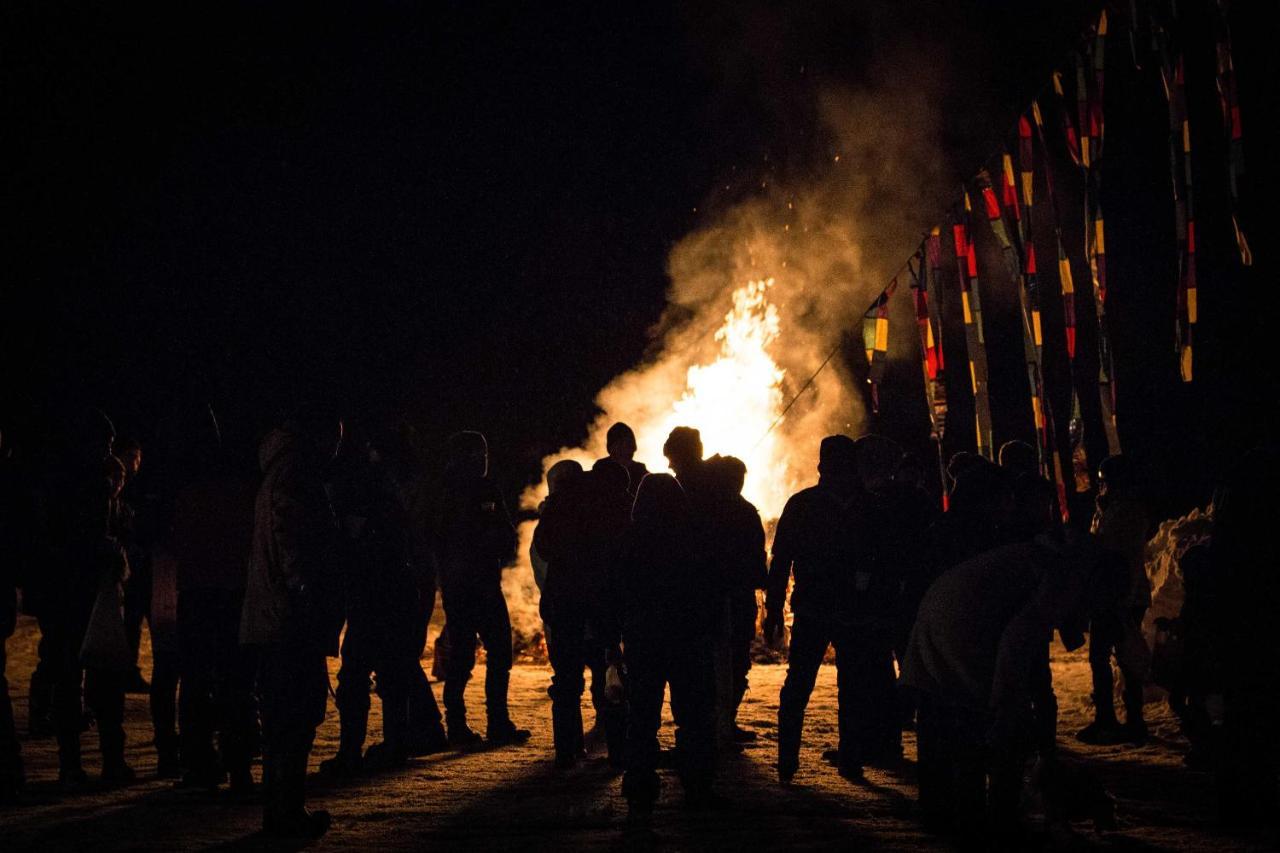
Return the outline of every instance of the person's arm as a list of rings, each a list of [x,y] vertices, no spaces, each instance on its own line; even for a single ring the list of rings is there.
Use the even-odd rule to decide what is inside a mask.
[[[795,497],[785,505],[776,530],[773,545],[773,558],[768,570],[766,581],[766,616],[762,627],[765,639],[771,642],[775,641],[781,633],[786,596],[794,558],[793,542],[796,519]]]

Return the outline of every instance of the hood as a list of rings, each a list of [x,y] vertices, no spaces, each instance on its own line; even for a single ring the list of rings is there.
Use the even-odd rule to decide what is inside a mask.
[[[264,437],[259,446],[258,459],[261,471],[265,472],[275,460],[293,445],[296,439],[294,435],[282,429],[277,428],[272,430]]]

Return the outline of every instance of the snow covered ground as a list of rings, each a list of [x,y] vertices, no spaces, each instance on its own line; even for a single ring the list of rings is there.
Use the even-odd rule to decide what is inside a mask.
[[[850,784],[820,761],[820,752],[835,743],[835,670],[824,666],[808,714],[802,769],[791,787],[778,786],[774,770],[777,695],[785,670],[780,664],[755,667],[741,720],[761,733],[761,742],[723,763],[718,789],[733,801],[724,811],[694,814],[681,809],[677,781],[669,777],[650,833],[624,832],[625,803],[620,794],[620,780],[596,749],[587,763],[567,773],[552,768],[547,666],[518,665],[511,679],[512,716],[535,733],[528,745],[489,751],[453,752],[417,759],[406,769],[338,786],[312,777],[311,803],[334,813],[334,827],[316,849],[522,849],[889,849],[934,850],[948,847],[923,832],[915,819],[914,740],[907,734],[908,765],[898,772],[868,771],[867,784]],[[26,805],[0,811],[0,850],[57,850],[290,849],[255,837],[260,817],[258,808],[173,789],[171,782],[157,780],[145,696],[128,696],[128,757],[141,777],[130,789],[63,797],[56,791],[56,752],[52,739],[22,741],[30,781]],[[1211,778],[1183,769],[1177,724],[1159,705],[1148,706],[1154,737],[1144,748],[1088,748],[1074,744],[1069,735],[1089,720],[1089,670],[1082,654],[1062,654],[1054,659],[1064,749],[1087,762],[1117,798],[1120,829],[1100,837],[1086,824],[1078,824],[1080,847],[1122,850],[1265,850],[1266,846],[1214,835]],[[26,682],[34,665],[38,631],[25,617],[9,643],[9,675],[20,733],[27,728]],[[312,768],[337,749],[337,715],[331,704],[312,759]],[[483,723],[482,666],[468,689],[470,705]],[[86,770],[97,773],[96,736],[86,735]],[[381,722],[375,700],[370,739],[377,740]],[[671,741],[669,718],[662,736]]]

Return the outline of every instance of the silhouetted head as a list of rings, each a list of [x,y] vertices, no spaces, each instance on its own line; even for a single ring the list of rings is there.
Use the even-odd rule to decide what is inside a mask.
[[[464,478],[482,478],[488,475],[488,446],[484,435],[477,431],[461,431],[450,436],[446,442],[445,463],[445,471],[449,476]]]
[[[954,486],[965,472],[973,468],[989,464],[987,460],[978,454],[967,451],[959,451],[953,455],[948,463],[946,471],[948,477]]]
[[[917,489],[923,488],[925,481],[925,470],[923,461],[917,454],[907,453],[902,456],[893,477],[894,482]]]
[[[606,447],[608,456],[619,462],[626,463],[632,461],[637,450],[637,441],[634,433],[630,426],[622,422],[616,422],[608,430],[606,434]]]
[[[964,516],[974,522],[994,525],[1004,523],[1012,506],[1013,495],[1008,476],[995,465],[979,457],[979,462],[966,466],[954,485],[950,498],[949,511]]]
[[[109,483],[111,499],[115,499],[119,497],[124,487],[127,477],[127,472],[124,463],[114,455],[106,455],[103,460],[104,468],[104,473]]]
[[[590,474],[593,484],[606,493],[626,493],[630,486],[630,474],[624,466],[610,457],[606,457],[596,461],[593,465]]]
[[[95,408],[83,408],[73,412],[64,424],[66,448],[73,456],[86,462],[101,459],[111,453],[116,435],[114,424],[102,410]]]
[[[546,475],[549,494],[554,495],[566,488],[572,487],[573,483],[584,474],[583,467],[577,461],[565,459],[558,462],[551,466]]]
[[[1136,483],[1136,472],[1128,456],[1118,454],[1106,457],[1098,466],[1099,495],[1114,495],[1132,490]]]
[[[1039,462],[1037,450],[1026,442],[1019,440],[1011,440],[1004,443],[999,449],[998,458],[1000,467],[1006,469],[1016,477],[1025,474],[1039,474]]]
[[[282,425],[284,431],[309,444],[326,460],[334,458],[340,449],[344,433],[344,425],[342,419],[333,409],[318,403],[306,403],[298,407],[291,412]]]
[[[650,473],[641,481],[632,510],[632,520],[639,524],[652,525],[683,523],[687,518],[690,510],[686,494],[675,477],[667,474]]]
[[[820,444],[819,462],[818,469],[822,484],[844,491],[850,491],[859,484],[856,443],[846,435],[837,434],[825,437]]]
[[[125,467],[127,477],[131,479],[139,473],[142,463],[142,451],[141,444],[134,438],[130,437],[122,440],[117,440],[114,444],[114,454]]]
[[[1021,539],[1027,539],[1056,530],[1059,524],[1056,503],[1057,495],[1054,486],[1039,473],[1022,473],[1015,478],[1012,487],[1014,512],[1018,521],[1016,534]]]
[[[858,438],[855,443],[858,471],[864,488],[872,492],[880,492],[891,482],[903,454],[901,446],[887,437],[872,434]]]
[[[725,496],[740,495],[744,486],[747,469],[745,463],[736,457],[716,454],[706,461],[706,468],[708,479],[716,493]]]
[[[679,477],[688,473],[702,461],[703,447],[700,432],[694,428],[683,426],[677,426],[670,433],[663,447],[663,454],[667,458],[670,468]]]

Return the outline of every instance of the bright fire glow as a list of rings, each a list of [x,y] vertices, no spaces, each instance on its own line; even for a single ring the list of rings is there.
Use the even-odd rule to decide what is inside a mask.
[[[638,458],[655,472],[668,469],[661,448],[672,428],[683,425],[699,429],[706,453],[737,456],[746,464],[748,472],[744,493],[767,518],[777,518],[787,497],[788,483],[778,455],[777,434],[769,430],[784,406],[781,384],[785,374],[768,352],[781,332],[777,309],[766,296],[775,280],[769,279],[749,283],[732,293],[732,305],[714,339],[720,344],[717,358],[709,363],[689,366],[683,394],[663,413],[643,423],[631,423],[637,434]]]

